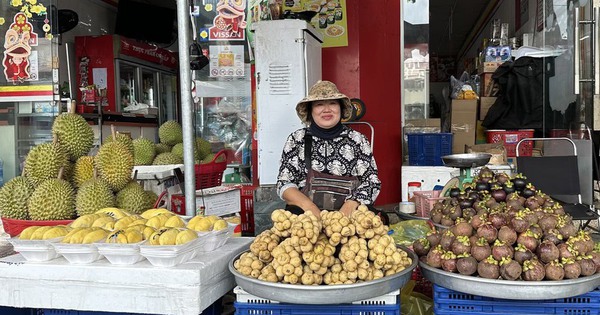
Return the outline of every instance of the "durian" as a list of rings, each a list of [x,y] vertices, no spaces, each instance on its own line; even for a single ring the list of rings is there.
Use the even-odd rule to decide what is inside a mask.
[[[65,149],[71,161],[75,161],[80,157],[87,154],[93,146],[94,138],[94,133],[91,127],[83,117],[74,113],[63,113],[56,117],[52,127],[52,131],[57,137],[59,142]]]
[[[153,161],[153,165],[160,165],[177,164],[181,164],[183,163],[183,159],[172,153],[168,152],[164,153],[162,153],[157,155]]]
[[[23,176],[18,176],[10,180],[0,188],[0,216],[7,218],[25,220],[29,219],[29,213],[27,205],[27,201],[31,196],[35,189],[34,185],[30,181],[29,179]]]
[[[157,143],[159,144],[155,144],[155,148],[156,152],[157,155],[161,153],[171,152],[172,148],[173,147],[162,143]]]
[[[76,187],[80,187],[83,183],[93,178],[94,170],[94,156],[82,156],[75,162],[72,179],[73,182]]]
[[[35,189],[28,202],[29,213],[32,220],[65,220],[72,219],[75,215],[75,192],[71,184],[63,179],[53,178],[43,182]]]
[[[176,144],[183,142],[183,134],[181,125],[175,121],[171,120],[164,123],[159,127],[158,134],[160,142],[172,146]]]
[[[197,156],[198,160],[202,160],[206,158],[212,151],[211,143],[204,139],[198,136],[195,140],[196,144],[196,149],[197,147],[198,152]]]
[[[148,204],[150,204],[154,206],[156,202],[158,199],[158,195],[152,191],[146,191],[147,200]]]
[[[109,186],[115,191],[121,190],[131,179],[131,175],[134,165],[132,153],[124,144],[118,141],[111,141],[101,146],[94,160],[94,165],[98,171],[100,178],[104,179]]]
[[[131,153],[133,156],[135,148],[134,149],[133,141],[131,138],[128,134],[118,133],[118,131],[114,137],[112,136],[106,137],[103,143],[104,144],[106,144],[115,141],[115,140],[124,144],[126,147]]]
[[[117,193],[116,198],[116,207],[133,213],[140,214],[146,210],[153,208],[154,204],[150,204],[148,196],[146,192],[140,184],[134,181],[130,181],[122,190]]]
[[[76,207],[77,215],[81,216],[94,213],[101,209],[115,206],[115,197],[109,185],[100,179],[90,179],[82,184],[77,192],[76,199]]]
[[[45,180],[58,177],[59,171],[62,167],[64,167],[68,160],[66,150],[57,143],[54,142],[50,143],[46,143],[35,146],[30,150],[25,160],[24,171],[25,176],[28,177],[35,186],[39,185]]]
[[[153,142],[145,138],[138,138],[133,140],[134,156],[134,165],[151,165],[156,155],[156,151],[155,146]]]
[[[172,147],[171,152],[172,153],[177,156],[183,159],[184,151],[183,143],[179,143],[177,144],[176,144]]]

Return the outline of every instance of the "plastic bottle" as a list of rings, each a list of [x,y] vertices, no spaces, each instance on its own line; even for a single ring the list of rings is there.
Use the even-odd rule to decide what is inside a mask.
[[[421,189],[421,183],[419,182],[410,182],[406,185],[408,185],[408,201],[414,202],[414,192],[416,191],[420,191]]]

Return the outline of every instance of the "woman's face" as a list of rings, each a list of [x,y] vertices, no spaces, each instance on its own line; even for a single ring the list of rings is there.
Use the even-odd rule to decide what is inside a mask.
[[[338,100],[326,100],[322,101],[316,101],[312,103],[312,109],[311,113],[313,120],[319,127],[327,129],[332,127],[338,124],[341,119],[341,108],[340,104]]]

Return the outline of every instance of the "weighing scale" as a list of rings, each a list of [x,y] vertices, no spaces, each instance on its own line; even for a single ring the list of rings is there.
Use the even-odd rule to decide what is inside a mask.
[[[441,157],[445,166],[459,168],[460,170],[460,175],[449,180],[444,187],[440,195],[442,196],[446,196],[450,189],[456,187],[463,189],[464,185],[473,182],[472,169],[478,167],[486,165],[489,161],[492,155],[487,153],[468,153],[464,154],[455,154],[443,156]]]
[[[250,181],[246,174],[246,170],[250,168],[250,165],[236,164],[228,164],[227,167],[229,168],[233,168],[233,173],[226,174],[224,177],[224,182],[227,183],[246,183],[250,182]]]

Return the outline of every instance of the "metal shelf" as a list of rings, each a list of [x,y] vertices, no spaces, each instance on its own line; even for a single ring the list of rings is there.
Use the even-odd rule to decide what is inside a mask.
[[[23,113],[17,114],[17,117],[54,117],[58,115],[60,113],[56,112],[58,113]]]

